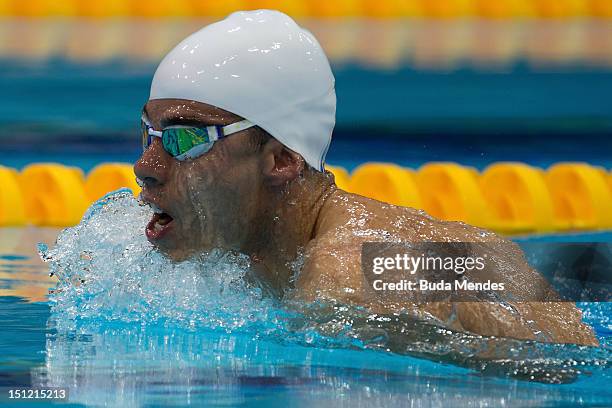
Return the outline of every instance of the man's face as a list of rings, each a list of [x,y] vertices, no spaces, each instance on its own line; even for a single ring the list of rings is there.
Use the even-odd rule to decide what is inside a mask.
[[[210,151],[193,160],[177,161],[164,150],[160,139],[155,137],[151,144],[134,166],[135,175],[143,182],[142,198],[159,209],[163,213],[154,215],[146,228],[148,240],[175,260],[182,260],[195,253],[215,248],[238,248],[247,238],[248,232],[257,218],[262,180],[260,174],[261,159],[253,145],[250,132],[254,129],[247,129],[216,142]],[[197,102],[175,99],[150,100],[145,106],[144,111],[155,131],[173,125],[183,125],[203,127],[209,125],[227,125],[243,119],[219,108]]]

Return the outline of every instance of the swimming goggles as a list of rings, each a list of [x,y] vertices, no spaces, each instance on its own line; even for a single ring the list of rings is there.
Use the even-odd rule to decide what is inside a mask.
[[[214,125],[203,127],[194,127],[178,125],[166,127],[161,131],[154,130],[144,114],[141,119],[141,126],[143,150],[146,150],[152,144],[152,137],[158,137],[162,140],[162,144],[165,151],[177,160],[182,160],[194,159],[209,151],[217,140],[249,128],[255,126],[251,121],[243,120],[229,125],[223,126]]]

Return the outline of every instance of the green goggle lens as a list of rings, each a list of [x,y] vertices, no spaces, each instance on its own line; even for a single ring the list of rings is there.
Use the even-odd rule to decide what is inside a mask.
[[[209,150],[212,145],[212,141],[206,129],[198,128],[172,128],[162,131],[162,143],[165,150],[171,155],[175,157],[185,154],[195,147],[199,147],[206,148],[201,145],[211,145],[205,150]]]
[[[161,134],[162,145],[165,151],[173,157],[182,160],[190,158],[194,158],[209,151],[213,146],[215,139],[209,133],[210,128],[217,131],[217,135],[222,131],[220,127],[216,126],[210,126],[206,128],[188,127],[180,127],[164,129]],[[148,131],[152,128],[142,121],[141,131],[143,150],[146,150],[151,144],[154,137]]]
[[[141,131],[143,150],[146,150],[151,144],[154,137],[161,138],[163,148],[169,154],[178,160],[184,160],[196,158],[210,150],[216,141],[228,135],[236,133],[257,125],[245,120],[222,126],[218,125],[214,125],[203,127],[175,126],[158,131],[154,130],[144,116],[141,121]]]

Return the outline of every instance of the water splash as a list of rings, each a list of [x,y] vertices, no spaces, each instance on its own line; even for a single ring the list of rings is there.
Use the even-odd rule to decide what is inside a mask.
[[[88,319],[100,322],[155,323],[171,324],[176,327],[201,328],[230,331],[239,328],[261,329],[261,325],[274,325],[279,311],[272,299],[264,297],[257,286],[247,284],[245,279],[249,266],[249,260],[247,256],[216,250],[196,256],[184,262],[176,263],[162,255],[146,240],[143,229],[153,213],[149,207],[138,202],[128,190],[120,190],[106,196],[91,207],[79,225],[65,230],[59,235],[54,249],[39,247],[42,259],[50,263],[50,273],[59,278],[57,287],[50,296],[52,312],[56,321],[61,324]]]
[[[268,340],[291,347],[306,346],[319,348],[369,349],[388,354],[417,356],[470,368],[480,373],[552,383],[571,382],[582,373],[591,373],[609,366],[611,353],[606,341],[599,348],[529,342],[456,333],[407,315],[380,316],[361,308],[337,304],[287,304],[267,296],[257,285],[248,283],[249,258],[243,255],[215,250],[178,263],[163,256],[146,240],[143,230],[151,215],[149,207],[139,203],[128,190],[120,190],[105,197],[92,206],[80,224],[61,233],[54,248],[40,247],[41,257],[49,263],[51,273],[58,277],[59,283],[50,298],[52,313],[49,325],[58,333],[49,339],[47,377],[54,378],[54,385],[61,385],[66,367],[73,367],[76,360],[85,365],[89,362],[95,366],[121,360],[123,351],[102,355],[82,353],[77,356],[71,352],[74,341],[93,341],[99,349],[106,349],[105,343],[116,334],[126,335],[126,346],[135,327],[140,327],[138,335],[144,339],[133,346],[132,357],[143,364],[154,354],[147,339],[164,339],[167,333],[173,333],[173,342],[187,341],[191,343],[211,332],[230,333],[259,341]],[[600,340],[608,339],[610,309],[603,305],[586,305],[586,319],[599,325]],[[201,352],[189,346],[187,355],[159,355],[160,362],[169,358],[189,361]]]

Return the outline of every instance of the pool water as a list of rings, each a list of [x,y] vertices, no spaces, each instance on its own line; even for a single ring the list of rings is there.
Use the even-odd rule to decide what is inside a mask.
[[[240,284],[245,260],[217,256],[195,264],[171,265],[151,250],[143,236],[142,210],[124,201],[117,209],[124,222],[104,217],[112,205],[91,212],[82,226],[62,232],[52,228],[0,228],[0,403],[23,407],[32,404],[7,399],[7,389],[37,386],[68,387],[70,396],[66,404],[98,406],[328,406],[443,407],[468,406],[612,406],[611,375],[609,371],[612,307],[611,303],[581,303],[585,319],[595,330],[601,345],[600,349],[494,341],[493,345],[509,352],[508,361],[478,367],[478,361],[466,367],[435,362],[392,350],[376,335],[385,329],[367,321],[364,328],[345,310],[321,316],[318,322],[302,322],[256,290]],[[450,66],[430,52],[413,52],[416,42],[403,40],[404,22],[349,22],[344,26],[336,19],[318,23],[323,37],[334,41],[338,60],[333,60],[338,100],[337,122],[327,161],[350,170],[367,161],[393,162],[413,169],[431,161],[452,161],[482,169],[497,161],[519,161],[544,168],[561,161],[583,161],[612,169],[612,104],[612,72],[607,65],[587,66],[578,60],[550,65],[513,58],[501,66],[485,61],[458,58],[453,48]],[[52,47],[50,54],[34,58],[28,54],[28,40],[0,52],[0,141],[0,164],[20,169],[34,162],[57,162],[90,170],[100,162],[134,162],[140,156],[139,117],[162,49],[99,57],[91,55],[91,35],[71,36],[69,48],[62,47],[64,36],[90,26],[93,22],[19,20],[5,23],[17,35],[32,32],[46,41],[33,41],[33,56]],[[153,29],[171,36],[160,42],[168,44],[200,26],[173,19],[164,26],[162,21],[112,21],[107,31],[94,23],[93,33],[123,33],[122,25],[136,28],[136,40]],[[365,35],[399,42],[378,56],[367,48],[360,57],[360,47],[336,47],[334,29]],[[612,231],[600,233],[517,238],[522,242],[612,242]],[[451,345],[469,361],[470,347],[482,347],[482,340],[458,336]],[[385,58],[396,59],[395,48],[421,64],[402,60],[385,67]],[[438,22],[424,34],[456,34]],[[601,21],[592,27],[579,19],[579,31],[599,33]],[[537,29],[546,35],[568,31],[553,21],[554,31]],[[512,373],[536,374],[538,381],[525,381]],[[48,262],[41,261],[37,248],[39,241],[49,246],[41,249]],[[87,50],[84,61],[79,61],[78,49]],[[320,334],[330,323],[335,333]],[[505,23],[498,27],[514,36]]]
[[[596,372],[567,385],[549,385],[482,376],[477,372],[418,359],[381,352],[307,347],[257,339],[240,333],[226,334],[213,331],[189,331],[162,327],[125,324],[105,327],[81,329],[71,334],[61,334],[48,324],[49,308],[45,303],[31,303],[17,297],[2,297],[2,377],[3,387],[21,387],[33,384],[52,384],[70,387],[70,402],[88,405],[124,406],[186,404],[202,405],[295,406],[309,405],[322,406],[536,406],[609,406],[612,400],[609,373]]]
[[[69,404],[97,406],[164,406],[168,405],[225,406],[417,406],[611,406],[610,342],[612,338],[611,303],[580,303],[586,321],[593,326],[602,346],[596,348],[494,340],[491,344],[510,353],[491,365],[468,364],[469,368],[422,359],[402,352],[370,334],[382,325],[358,327],[356,315],[335,313],[330,317],[321,312],[315,322],[304,322],[256,289],[240,284],[246,260],[217,253],[195,262],[171,264],[150,248],[141,230],[148,211],[126,195],[117,194],[93,207],[79,226],[63,231],[47,228],[2,229],[0,243],[0,402],[7,403],[7,389],[35,386],[69,388]],[[482,339],[451,337],[452,347],[462,347],[469,362],[470,346],[486,344]],[[609,241],[610,233],[599,233],[584,239]],[[536,381],[527,381],[515,373],[536,374]],[[48,263],[42,262],[35,247],[38,242],[47,242],[38,248]],[[333,334],[321,330],[333,323]],[[48,296],[48,288],[57,290]]]

